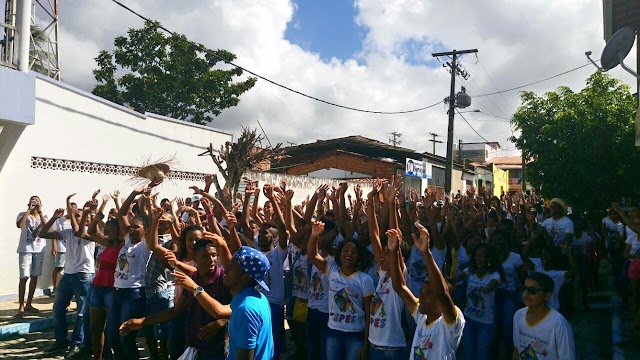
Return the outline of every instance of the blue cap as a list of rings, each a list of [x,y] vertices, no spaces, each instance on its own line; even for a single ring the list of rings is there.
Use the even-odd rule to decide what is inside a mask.
[[[253,278],[261,287],[267,291],[271,291],[264,281],[264,279],[270,267],[270,263],[265,254],[258,250],[247,246],[243,246],[233,254],[233,259],[235,259],[243,270]]]

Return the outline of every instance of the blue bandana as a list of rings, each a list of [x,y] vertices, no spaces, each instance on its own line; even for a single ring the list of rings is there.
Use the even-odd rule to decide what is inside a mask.
[[[263,288],[269,292],[269,288],[265,282],[264,279],[270,267],[270,263],[265,254],[251,247],[244,246],[237,250],[233,256],[233,257],[244,271],[248,274]]]

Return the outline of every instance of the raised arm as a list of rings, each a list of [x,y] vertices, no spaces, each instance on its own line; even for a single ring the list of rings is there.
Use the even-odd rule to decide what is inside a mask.
[[[324,232],[324,223],[320,222],[315,222],[313,225],[311,235],[308,242],[307,247],[307,252],[306,256],[312,263],[317,268],[322,272],[325,273],[327,272],[328,263],[326,259],[319,255],[318,250],[318,244],[317,244],[319,236]]]
[[[377,216],[373,200],[380,190],[382,186],[382,181],[376,178],[372,191],[368,193],[367,198],[368,198],[367,205],[367,213],[369,233],[374,256],[377,264],[381,264],[383,259],[382,247],[380,239],[380,230],[378,224]]]
[[[223,267],[225,267],[232,261],[233,253],[230,249],[226,240],[220,235],[208,232],[203,233],[203,238],[211,240],[213,242],[213,246],[216,247],[217,252],[217,256],[220,260]]]
[[[231,253],[235,253],[239,249],[242,247],[242,243],[236,228],[237,226],[237,220],[234,214],[228,211],[225,216],[227,224],[229,231],[229,241],[228,246]]]
[[[416,310],[418,305],[418,300],[412,293],[406,285],[405,278],[403,273],[401,260],[400,245],[402,241],[402,235],[399,229],[391,229],[386,232],[388,240],[388,245],[390,253],[390,275],[394,291],[400,296],[408,310],[413,314]]]
[[[433,203],[425,206],[427,216],[431,230],[431,237],[434,243],[435,248],[439,250],[444,250],[446,247],[446,243],[443,238],[440,234],[437,225],[433,208]]]
[[[253,193],[253,187],[251,182],[246,185],[245,194],[243,201],[242,216],[240,220],[240,225],[243,230],[243,234],[251,234],[252,230],[250,224],[250,197]]]
[[[428,277],[430,281],[432,290],[434,294],[438,299],[443,315],[443,317],[446,323],[451,324],[456,321],[457,315],[454,304],[447,289],[447,286],[445,280],[432,255],[429,244],[430,240],[430,235],[426,228],[419,224],[417,225],[420,232],[420,237],[416,239],[416,245],[423,255],[423,260],[427,268]]]
[[[84,204],[81,218],[79,223],[76,219],[75,216],[71,216],[70,220],[74,231],[74,236],[82,238],[88,240],[92,240],[90,236],[87,234],[87,230],[85,225],[93,209],[97,208],[98,200],[93,198]],[[90,219],[93,221],[93,218]]]
[[[90,223],[88,227],[87,233],[92,240],[97,243],[101,245],[106,247],[108,245],[109,241],[108,237],[98,229],[98,224],[105,216],[103,212],[98,212],[94,218]]]
[[[55,210],[53,215],[51,219],[44,225],[39,234],[39,237],[48,239],[52,239],[61,240],[62,238],[59,232],[55,231],[49,231],[58,218],[60,218],[64,213],[64,209],[60,208]]]
[[[625,224],[633,231],[637,233],[640,233],[640,225],[635,223],[632,219],[627,216],[617,203],[612,203],[612,207],[614,211],[618,214]]]
[[[130,225],[128,217],[130,207],[135,198],[139,195],[148,190],[150,193],[150,188],[140,187],[134,189],[126,199],[120,208],[118,212],[117,217],[121,233],[122,236],[126,236],[129,230]]]
[[[323,199],[326,195],[326,191],[328,190],[328,185],[324,184],[318,187],[315,191],[307,204],[306,203],[306,208],[304,216],[306,223],[311,221],[319,199]]]
[[[294,195],[294,190],[288,189],[285,193],[285,211],[284,215],[285,219],[286,230],[289,231],[290,235],[293,236],[297,233],[297,231],[293,217],[293,208],[292,199]]]

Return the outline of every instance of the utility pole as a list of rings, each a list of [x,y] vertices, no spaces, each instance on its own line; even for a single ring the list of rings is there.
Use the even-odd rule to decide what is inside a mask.
[[[454,118],[456,102],[455,91],[455,79],[456,75],[460,75],[467,74],[460,69],[457,63],[459,54],[460,55],[472,53],[477,53],[477,49],[471,49],[459,51],[455,50],[449,52],[433,53],[432,57],[451,56],[451,62],[447,62],[445,66],[450,67],[451,79],[449,100],[448,121],[447,150],[446,157],[445,182],[445,196],[450,196],[452,187],[453,157]]]
[[[389,142],[395,147],[401,144],[402,140],[401,141],[402,134],[395,131],[391,133],[390,134]]]
[[[443,143],[443,141],[437,140],[436,141],[436,137],[441,137],[441,136],[432,132],[429,133],[429,134],[432,138],[432,139],[428,141],[433,143],[433,152],[432,152],[435,156],[435,151],[436,143]]]
[[[458,150],[458,160],[461,164],[462,162],[462,141],[463,140],[459,139]]]

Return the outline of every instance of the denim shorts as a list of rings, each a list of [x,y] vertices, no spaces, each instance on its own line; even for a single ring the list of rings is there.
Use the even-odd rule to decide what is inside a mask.
[[[106,287],[90,285],[92,289],[90,298],[89,303],[91,307],[99,308],[103,308],[107,307],[112,306],[113,302],[113,298],[115,294],[115,288],[111,287]]]

